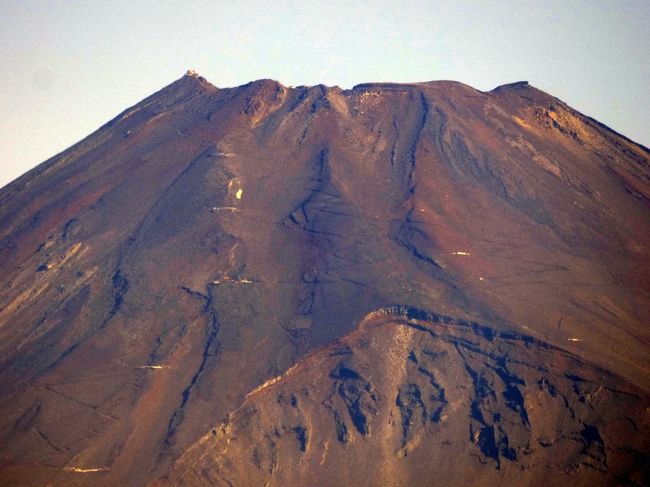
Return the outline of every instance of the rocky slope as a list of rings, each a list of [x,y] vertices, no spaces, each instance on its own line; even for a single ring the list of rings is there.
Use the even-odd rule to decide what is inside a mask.
[[[191,73],[131,108],[82,141],[0,190],[0,485],[144,485],[151,482],[199,484],[213,480],[242,485],[340,481],[342,477],[376,485],[428,482],[433,477],[464,484],[472,473],[491,485],[512,478],[522,482],[643,483],[648,453],[650,270],[650,152],[523,81],[484,93],[455,82],[361,85],[349,90],[321,86],[288,88],[267,79],[221,90]]]
[[[156,485],[383,485],[493,485],[504,481],[516,485],[564,485],[573,481],[601,485],[642,484],[648,480],[645,474],[650,428],[646,417],[647,397],[639,390],[561,350],[525,336],[508,333],[411,308],[394,306],[371,314],[356,331],[326,349],[309,356],[280,377],[275,378],[248,394],[243,405],[190,448],[178,461],[173,470]]]

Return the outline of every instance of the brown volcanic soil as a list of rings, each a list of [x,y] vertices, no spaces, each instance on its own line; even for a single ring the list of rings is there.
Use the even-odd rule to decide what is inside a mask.
[[[189,74],[128,110],[84,140],[0,190],[0,485],[143,485],[151,481],[228,479],[239,485],[319,483],[406,484],[436,477],[441,483],[502,482],[643,483],[648,453],[650,270],[650,152],[526,83],[508,84],[486,94],[455,82],[361,85],[347,91],[322,86],[287,88],[269,79],[221,90]],[[385,309],[390,317],[376,326],[358,326]],[[252,395],[256,388],[293,367],[291,375]],[[355,418],[357,402],[368,431]],[[330,354],[345,345],[347,358]],[[237,435],[226,452],[219,447]]]

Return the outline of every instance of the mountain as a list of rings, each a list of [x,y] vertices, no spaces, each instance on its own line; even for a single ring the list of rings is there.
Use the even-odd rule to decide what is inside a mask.
[[[322,86],[289,88],[269,79],[223,90],[192,72],[116,117],[93,134],[0,190],[0,485],[236,485],[502,485],[647,485],[650,481],[650,151],[523,81],[485,92],[451,81],[409,84],[372,83],[346,90]]]

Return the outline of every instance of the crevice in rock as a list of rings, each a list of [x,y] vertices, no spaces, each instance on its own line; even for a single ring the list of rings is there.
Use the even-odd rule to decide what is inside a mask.
[[[339,364],[329,375],[335,380],[335,389],[347,407],[349,415],[353,425],[358,432],[365,436],[370,434],[370,418],[378,412],[378,398],[373,386],[356,371],[343,364]]]
[[[191,379],[189,383],[182,392],[180,404],[174,412],[169,420],[165,443],[170,445],[174,434],[179,425],[182,421],[185,413],[185,408],[206,367],[209,360],[216,355],[218,346],[217,337],[219,330],[219,325],[217,312],[213,305],[212,291],[213,285],[209,284],[205,295],[199,292],[183,287],[182,289],[191,296],[199,299],[204,302],[203,312],[207,314],[206,335],[203,349],[201,362]]]

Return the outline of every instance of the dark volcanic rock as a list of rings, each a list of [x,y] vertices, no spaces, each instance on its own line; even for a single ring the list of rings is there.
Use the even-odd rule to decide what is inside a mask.
[[[650,315],[650,158],[649,151],[522,81],[484,93],[455,82],[359,85],[349,91],[321,86],[288,88],[268,79],[221,90],[191,73],[118,116],[84,140],[0,190],[0,485],[144,485],[151,482],[224,485],[391,484],[471,483],[647,484]]]

